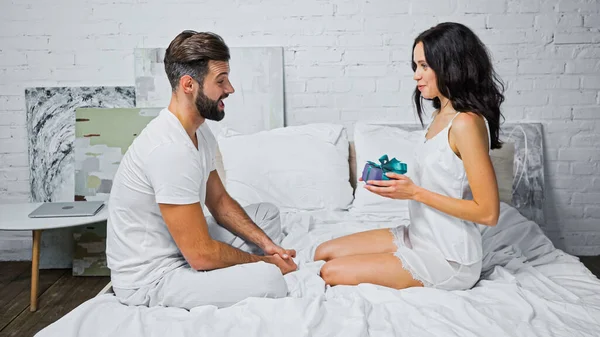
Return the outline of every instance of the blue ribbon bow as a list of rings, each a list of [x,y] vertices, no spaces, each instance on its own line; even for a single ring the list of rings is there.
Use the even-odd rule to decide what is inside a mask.
[[[381,164],[377,164],[373,162],[369,161],[368,162],[372,167],[380,168],[383,172],[382,179],[389,180],[389,178],[384,174],[388,172],[393,172],[399,174],[405,174],[407,171],[407,164],[399,161],[395,158],[389,159],[387,155],[384,155],[379,158]]]

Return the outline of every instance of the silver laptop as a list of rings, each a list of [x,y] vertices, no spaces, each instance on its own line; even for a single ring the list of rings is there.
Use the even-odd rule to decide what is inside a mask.
[[[79,201],[77,202],[50,202],[44,203],[28,215],[31,218],[63,217],[73,217],[92,216],[98,213],[104,205],[104,201]]]

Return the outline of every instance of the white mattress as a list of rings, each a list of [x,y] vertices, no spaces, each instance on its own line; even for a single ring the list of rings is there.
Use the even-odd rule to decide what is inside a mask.
[[[288,298],[278,299],[250,298],[228,308],[221,309],[211,306],[198,307],[191,310],[159,307],[130,307],[121,305],[112,294],[101,295],[91,299],[40,332],[36,336],[301,336],[576,336],[600,336],[600,281],[575,258],[555,248],[535,223],[526,220],[512,207],[502,203],[499,225],[483,230],[484,256],[484,269],[481,281],[471,290],[451,292],[425,288],[398,290],[372,285],[326,287],[318,274],[322,262],[312,262],[310,258],[319,242],[352,232],[407,223],[406,219],[385,219],[369,216],[358,219],[347,212],[287,214],[283,216],[285,230],[288,234],[282,246],[298,249],[299,270],[285,276],[290,292]]]

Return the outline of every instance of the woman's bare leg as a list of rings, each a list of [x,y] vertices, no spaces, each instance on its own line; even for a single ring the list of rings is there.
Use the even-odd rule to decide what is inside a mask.
[[[394,236],[389,229],[376,229],[349,235],[327,241],[318,246],[315,253],[314,260],[323,260],[327,261],[346,256],[381,253],[394,253],[397,249],[394,240]]]
[[[321,276],[327,284],[332,286],[339,285],[357,285],[361,283],[368,283],[380,285],[397,289],[402,289],[410,287],[421,287],[424,285],[419,281],[415,280],[409,272],[403,268],[402,263],[399,258],[392,253],[381,253],[377,254],[367,254],[361,255],[345,256],[328,261],[321,269]]]

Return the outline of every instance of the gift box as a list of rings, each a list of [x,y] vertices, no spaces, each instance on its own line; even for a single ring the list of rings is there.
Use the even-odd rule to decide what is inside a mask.
[[[369,180],[389,180],[392,179],[388,177],[384,174],[388,172],[393,172],[399,174],[405,174],[407,171],[407,164],[403,163],[399,161],[395,158],[389,159],[387,155],[383,155],[383,156],[379,158],[380,164],[369,161],[365,164],[362,174],[362,178],[365,182]]]

